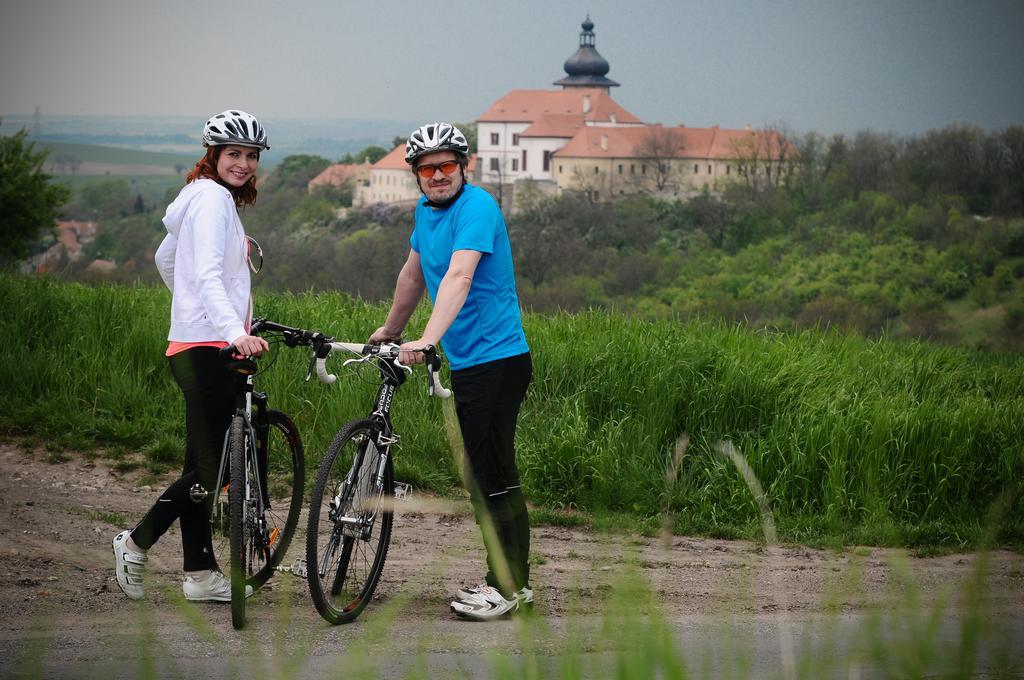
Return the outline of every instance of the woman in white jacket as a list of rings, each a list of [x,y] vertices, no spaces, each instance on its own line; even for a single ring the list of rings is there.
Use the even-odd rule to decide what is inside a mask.
[[[234,382],[218,355],[219,350],[231,343],[241,352],[256,356],[268,348],[265,340],[248,334],[251,311],[248,240],[236,210],[256,201],[255,174],[261,151],[269,149],[265,131],[254,117],[240,110],[228,110],[207,120],[202,133],[206,154],[186,176],[186,185],[167,209],[164,221],[168,233],[155,254],[155,262],[172,296],[169,344],[166,353],[172,374],[184,395],[186,418],[186,449],[182,476],[166,490],[134,529],[122,531],[113,540],[117,583],[130,599],[142,599],[146,553],[176,519],[180,521],[185,577],[182,589],[187,600],[230,602],[230,583],[219,570],[212,548],[208,492],[215,486],[223,439],[234,409]]]

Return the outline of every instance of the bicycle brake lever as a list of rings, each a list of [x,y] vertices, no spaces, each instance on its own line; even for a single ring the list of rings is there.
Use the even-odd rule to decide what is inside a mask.
[[[305,378],[305,382],[309,382],[312,376],[314,370],[315,364],[317,357],[316,351],[312,351]]]

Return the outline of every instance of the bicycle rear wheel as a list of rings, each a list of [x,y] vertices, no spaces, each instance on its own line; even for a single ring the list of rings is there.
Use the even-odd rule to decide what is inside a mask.
[[[288,416],[280,411],[268,410],[266,414],[267,429],[265,442],[259,428],[256,434],[261,440],[256,447],[262,493],[261,506],[262,510],[253,527],[254,535],[247,583],[257,590],[273,575],[275,569],[282,561],[294,535],[302,505],[305,475],[303,447],[297,428]]]
[[[386,448],[383,452],[376,447],[378,432],[369,419],[349,422],[337,433],[321,464],[310,502],[307,535],[307,570],[310,592],[317,611],[332,624],[347,623],[356,619],[372,598],[385,562],[392,528],[394,488],[393,464]]]
[[[245,589],[248,571],[248,558],[250,554],[251,524],[250,505],[249,501],[251,489],[255,488],[248,476],[251,466],[246,464],[250,445],[245,419],[236,415],[232,420],[229,432],[229,467],[230,473],[228,490],[229,538],[232,623],[234,628],[239,629],[245,625]]]

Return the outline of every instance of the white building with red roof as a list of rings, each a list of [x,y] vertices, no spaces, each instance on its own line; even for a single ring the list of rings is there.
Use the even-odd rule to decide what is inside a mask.
[[[369,179],[367,183],[357,186],[353,198],[353,206],[363,206],[376,203],[403,204],[407,203],[413,205],[422,195],[404,158],[405,144],[397,146],[373,165],[369,172]]]
[[[347,183],[357,186],[368,181],[370,171],[372,164],[368,162],[358,164],[354,163],[339,163],[330,165],[307,183],[307,190],[311,192],[319,187],[327,186],[340,187]]]
[[[788,165],[795,157],[795,147],[775,131],[742,129],[671,127],[651,125],[631,128],[585,128],[553,155],[553,177],[559,191],[582,191],[598,201],[633,193],[644,193],[668,197],[686,197],[705,190],[719,191],[730,181],[777,181],[788,169]]]
[[[477,121],[477,141],[481,182],[509,184],[521,179],[552,180],[551,156],[586,127],[631,127],[644,126],[642,121],[620,105],[603,88],[572,88],[559,91],[549,90],[512,90],[494,103]]]
[[[667,196],[686,196],[705,189],[720,190],[728,180],[749,179],[759,171],[768,176],[783,169],[776,162],[793,156],[791,146],[774,133],[744,129],[672,127],[646,124],[611,98],[610,89],[620,84],[607,78],[609,63],[596,51],[593,25],[588,16],[582,25],[579,48],[565,63],[566,76],[554,83],[560,90],[514,89],[499,99],[478,119],[479,180],[500,196],[521,180],[532,180],[552,192],[583,191],[600,200],[638,192]]]

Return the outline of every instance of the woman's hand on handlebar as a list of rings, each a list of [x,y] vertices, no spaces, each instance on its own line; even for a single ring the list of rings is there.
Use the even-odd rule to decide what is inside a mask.
[[[239,353],[249,356],[259,356],[270,348],[266,340],[260,337],[251,335],[242,335],[234,340],[232,344]]]

